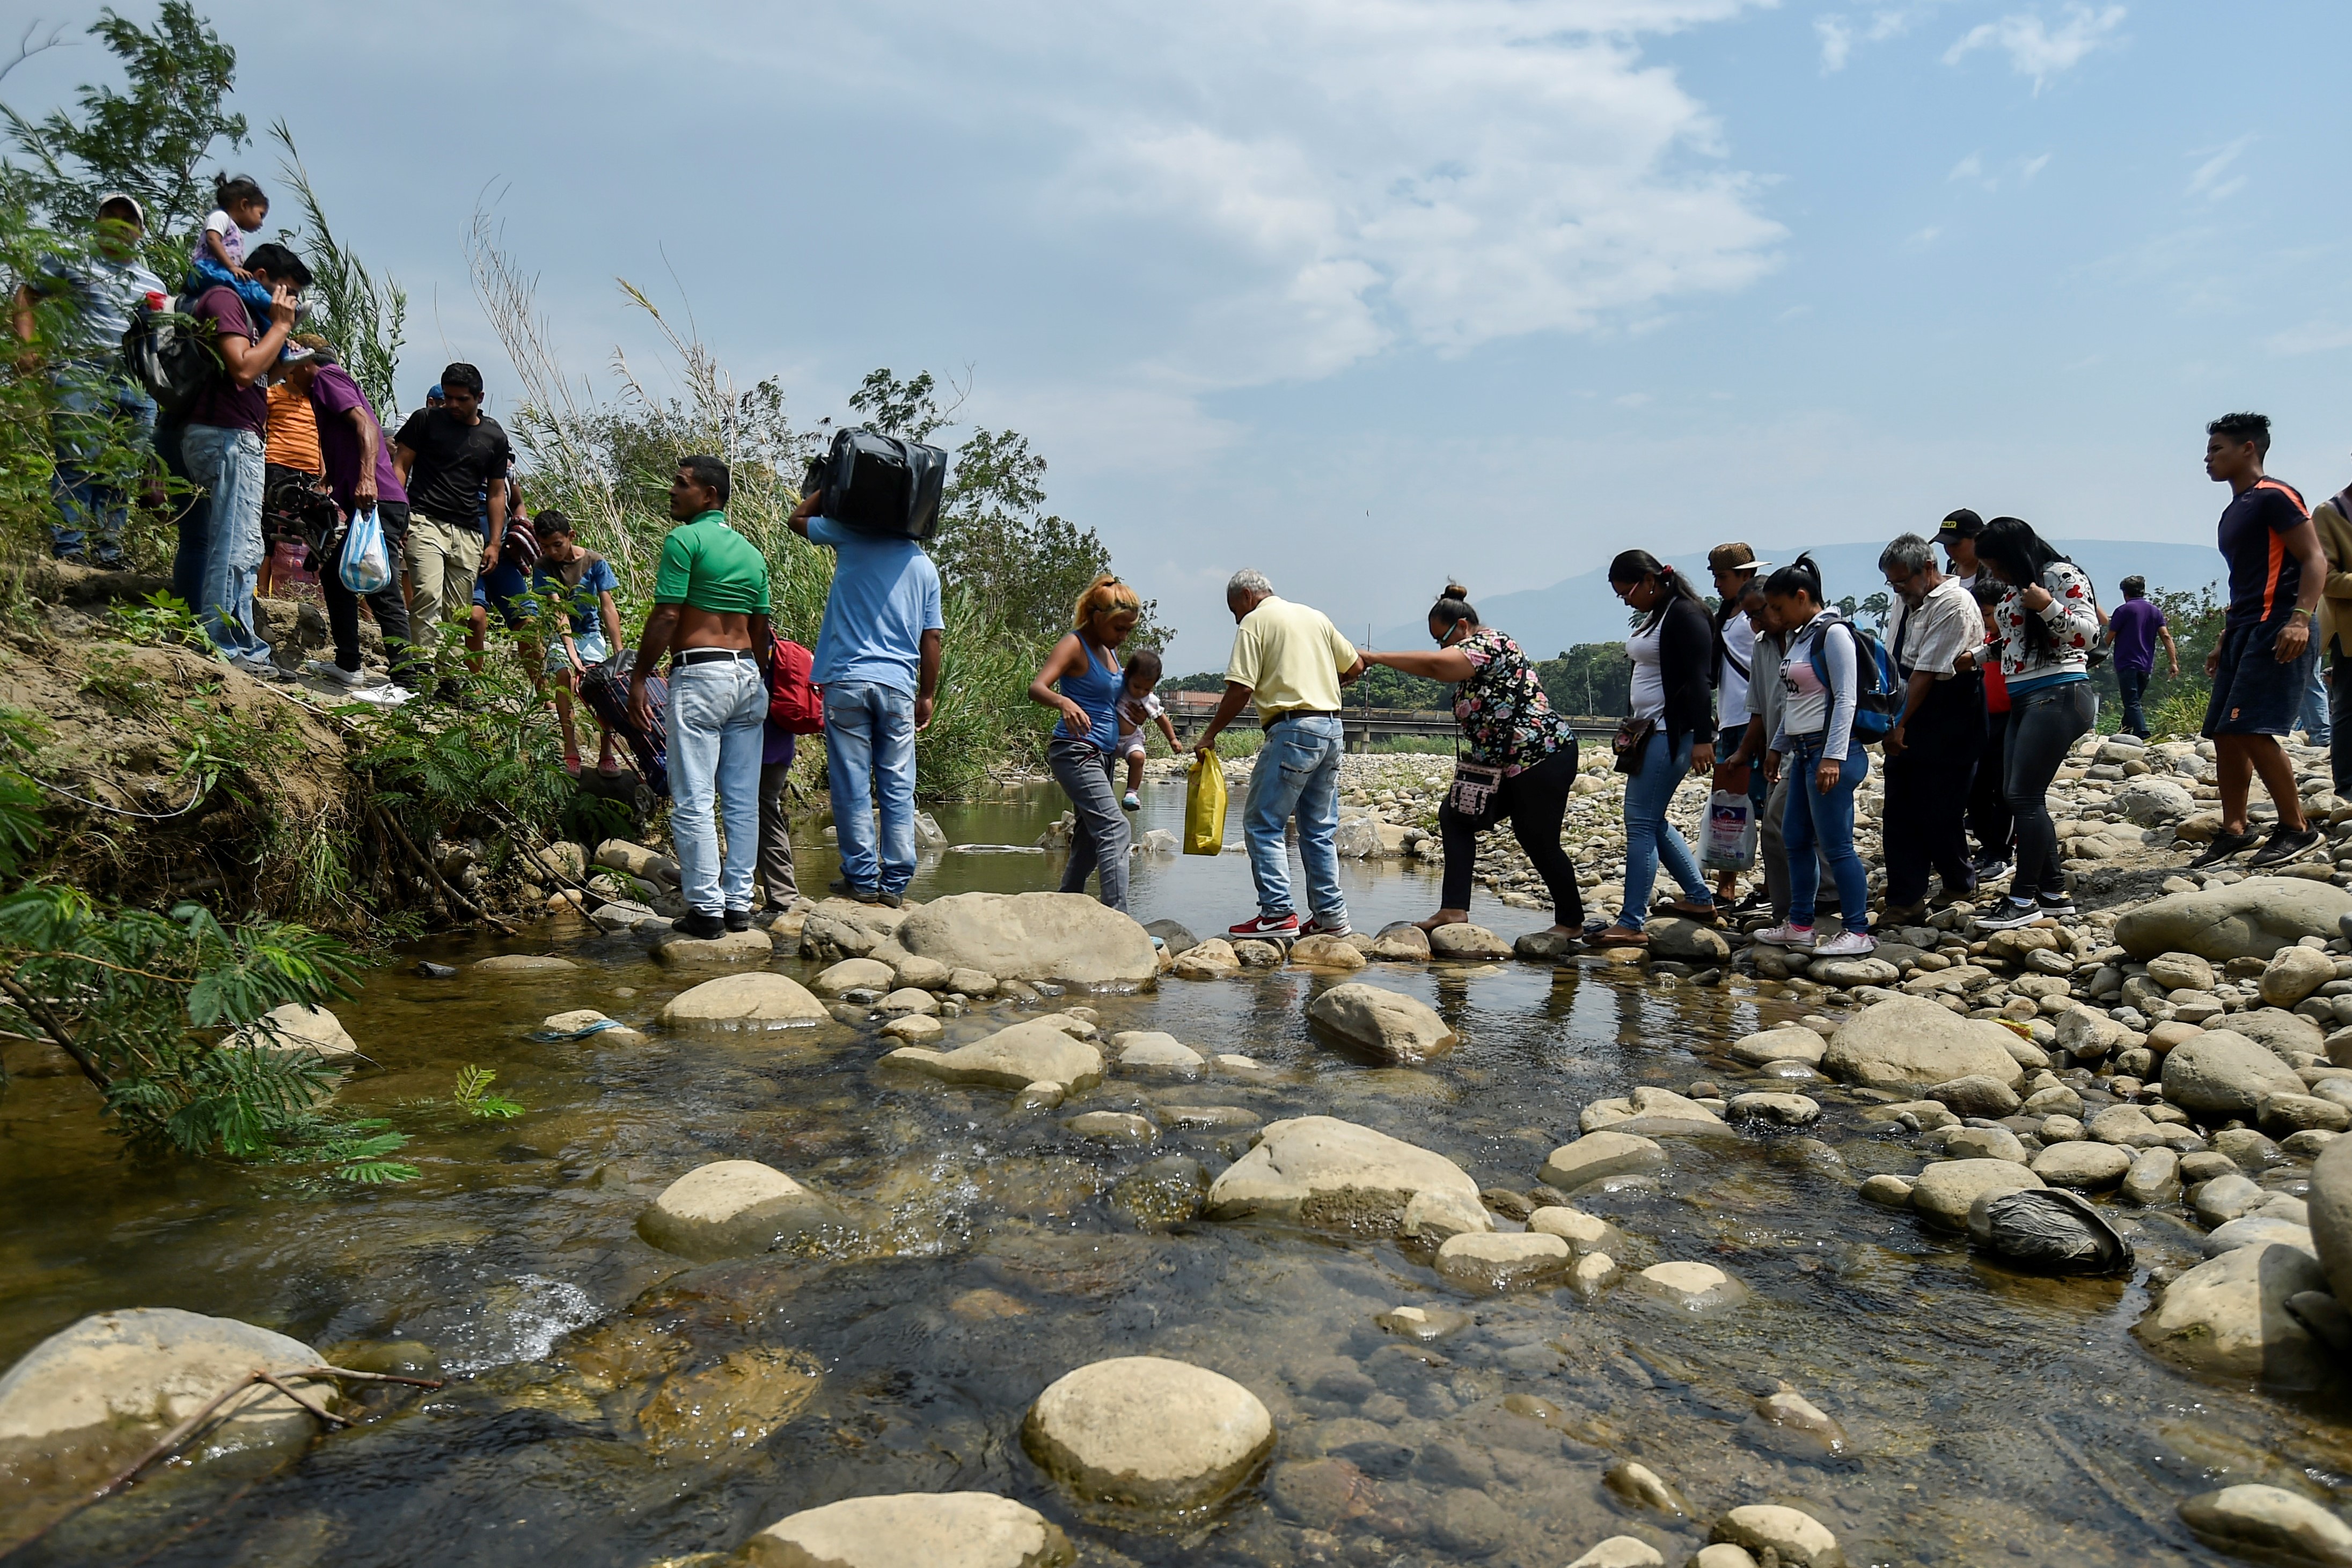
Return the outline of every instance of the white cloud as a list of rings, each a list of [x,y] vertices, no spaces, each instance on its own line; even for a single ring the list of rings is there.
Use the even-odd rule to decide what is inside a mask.
[[[2031,183],[2052,161],[2053,154],[2044,153],[2028,160],[2021,165],[2020,178],[2021,183]]]
[[[2274,355],[2295,356],[2352,349],[2352,329],[2331,321],[2313,321],[2278,333],[2266,340],[2266,347]]]
[[[1944,55],[1946,64],[1956,64],[1974,51],[1990,47],[2005,51],[2015,72],[2033,79],[2037,94],[2050,78],[2071,68],[2094,51],[2115,41],[2127,11],[2123,5],[2110,5],[2097,10],[2074,3],[2064,7],[2062,19],[2054,28],[2038,15],[2021,13],[1979,25],[1959,38]]]
[[[1957,163],[1947,177],[1948,183],[1968,182],[1990,184],[1986,178],[1981,155],[1972,152]]]
[[[1842,70],[1849,61],[1853,43],[1853,35],[1852,26],[1843,16],[1825,16],[1815,18],[1814,26],[1821,42],[1822,69],[1826,74]]]
[[[2250,132],[2219,148],[2201,149],[2189,154],[2200,161],[2190,176],[2186,191],[2189,195],[2201,195],[2211,201],[2221,201],[2236,193],[2247,183],[2245,174],[2230,175],[2230,171],[2240,157],[2257,139]]]
[[[792,59],[846,62],[820,90],[857,95],[864,116],[905,115],[949,138],[1017,142],[1021,166],[995,174],[1035,243],[1120,258],[1140,295],[1118,334],[1160,385],[1195,392],[1325,376],[1391,350],[1461,351],[1529,333],[1630,328],[1677,296],[1740,288],[1772,268],[1783,229],[1760,210],[1759,181],[1725,164],[1717,123],[1666,68],[1643,59],[1637,40],[1731,17],[1762,0],[1225,0],[1173,6],[1116,2],[1084,15],[1037,0],[972,8],[928,0],[853,5],[839,0],[795,16]]]
[[[1816,17],[1814,26],[1822,44],[1823,72],[1827,74],[1842,70],[1849,61],[1857,42],[1879,43],[1901,36],[1943,4],[1943,0],[1913,0],[1913,3],[1881,6],[1872,11],[1866,21],[1858,25],[1843,15],[1831,14]]]

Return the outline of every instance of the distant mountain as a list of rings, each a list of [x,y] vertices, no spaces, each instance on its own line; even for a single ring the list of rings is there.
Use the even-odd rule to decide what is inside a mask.
[[[1545,588],[1493,595],[1473,592],[1481,619],[1510,635],[1532,658],[1548,658],[1577,644],[1622,639],[1629,616],[1607,584],[1604,564]],[[2134,573],[2146,576],[2152,590],[2195,590],[2223,577],[2223,562],[2212,546],[2109,540],[2063,540],[2051,542],[2091,574],[2102,605],[2110,609],[2120,600],[2119,580]],[[1885,587],[1876,563],[1883,542],[1813,546],[1811,552],[1823,573],[1825,595],[1832,601],[1850,594],[1860,600]],[[1427,642],[1426,624],[1411,623],[1377,632],[1376,647],[1417,648]],[[1688,572],[1702,593],[1712,592],[1705,552],[1667,558],[1678,571]],[[1757,547],[1764,560],[1783,563],[1798,554],[1801,546]]]

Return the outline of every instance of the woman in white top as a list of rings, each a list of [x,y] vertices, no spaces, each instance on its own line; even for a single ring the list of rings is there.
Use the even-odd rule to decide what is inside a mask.
[[[1784,758],[1792,770],[1782,831],[1790,878],[1790,910],[1787,921],[1757,934],[1759,942],[1811,951],[1822,958],[1867,954],[1876,946],[1868,930],[1867,878],[1853,846],[1854,792],[1868,772],[1867,752],[1850,732],[1859,693],[1859,639],[1836,608],[1824,605],[1818,569],[1807,553],[1769,577],[1764,590],[1774,618],[1788,629],[1788,644],[1780,668],[1784,704],[1765,761],[1768,775],[1777,778]],[[1813,931],[1818,879],[1815,844],[1826,856],[1838,889],[1843,932],[1817,943]]]
[[[1690,773],[1708,773],[1715,763],[1715,740],[1709,667],[1714,643],[1713,628],[1702,601],[1686,579],[1645,552],[1635,550],[1615,556],[1608,572],[1612,591],[1643,617],[1625,644],[1633,664],[1631,722],[1646,725],[1629,774],[1625,795],[1626,860],[1622,900],[1617,921],[1593,939],[1599,946],[1645,946],[1649,902],[1661,858],[1684,890],[1684,897],[1664,907],[1668,914],[1713,922],[1719,914],[1690,848],[1665,819],[1675,788]]]

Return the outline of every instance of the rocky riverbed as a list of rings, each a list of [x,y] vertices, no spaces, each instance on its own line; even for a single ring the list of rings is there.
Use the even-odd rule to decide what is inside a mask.
[[[1079,899],[957,895],[892,911],[828,900],[728,943],[669,939],[663,858],[635,845],[580,849],[643,904],[572,911],[509,953],[432,950],[446,973],[377,975],[359,1005],[286,1023],[349,1063],[346,1102],[415,1113],[459,1063],[494,1061],[525,1115],[443,1127],[420,1183],[370,1194],[127,1171],[66,1102],[79,1086],[14,1054],[0,1177],[21,1219],[0,1262],[12,1370],[0,1384],[0,1462],[22,1531],[257,1362],[440,1374],[441,1391],[296,1380],[355,1424],[328,1434],[288,1395],[257,1388],[186,1461],[61,1525],[26,1562],[289,1563],[1440,1563],[2352,1562],[2338,1492],[2352,1467],[2341,1411],[2352,1259],[2352,880],[2323,855],[2282,875],[2183,877],[2210,790],[2197,750],[2091,743],[2062,783],[2081,919],[1979,940],[1949,911],[1843,965],[1754,948],[1742,933],[1658,921],[1654,953],[1601,959],[1457,927],[1431,950],[1405,927],[1261,952],[1160,925],[1160,940]],[[1411,851],[1444,783],[1444,758],[1351,759],[1350,800],[1384,853]],[[1597,774],[1569,830],[1597,900],[1619,868],[1612,780]],[[1499,848],[1487,885],[1518,891]]]

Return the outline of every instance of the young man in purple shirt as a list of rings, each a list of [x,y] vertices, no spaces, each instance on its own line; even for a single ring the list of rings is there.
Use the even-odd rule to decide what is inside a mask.
[[[2136,574],[2121,580],[2122,603],[2110,617],[2113,654],[2124,711],[2120,729],[2146,740],[2149,733],[2143,709],[2145,694],[2152,676],[2155,641],[2160,637],[2166,648],[2171,678],[2179,679],[2177,647],[2161,608],[2146,597],[2146,578]]]

